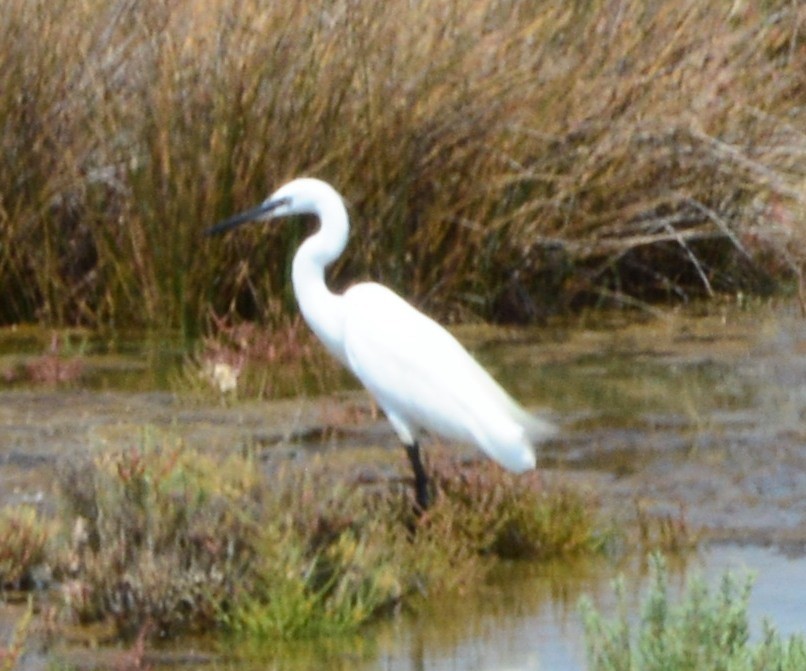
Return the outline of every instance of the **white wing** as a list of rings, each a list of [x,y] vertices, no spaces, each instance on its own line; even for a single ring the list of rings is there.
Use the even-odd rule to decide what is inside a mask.
[[[511,470],[520,471],[534,466],[535,460],[531,443],[554,433],[554,427],[530,415],[517,404],[469,354],[451,334],[386,287],[373,283],[364,283],[351,287],[344,295],[344,343],[349,364],[355,374],[374,396],[404,440],[414,438],[418,429],[423,428],[449,438],[477,444],[494,459]]]

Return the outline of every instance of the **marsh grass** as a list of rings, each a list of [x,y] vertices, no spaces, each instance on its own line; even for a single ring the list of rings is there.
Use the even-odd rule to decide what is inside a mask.
[[[790,671],[806,668],[806,640],[801,636],[782,638],[770,623],[765,622],[762,640],[757,643],[751,641],[748,607],[752,584],[751,577],[740,578],[728,572],[723,576],[718,589],[711,591],[702,579],[693,580],[678,604],[672,603],[669,595],[666,564],[659,554],[652,559],[652,582],[642,607],[639,622],[632,624],[627,615],[626,596],[623,582],[615,583],[618,602],[615,615],[608,617],[597,611],[589,600],[583,600],[581,607],[585,623],[588,667],[592,671],[686,671],[693,669],[704,671],[760,671],[770,669]]]
[[[804,237],[804,7],[788,0],[736,5],[645,0],[515,3],[496,0],[406,2],[218,0],[209,3],[113,0],[8,0],[0,33],[0,236],[0,320],[172,327],[197,332],[211,302],[218,313],[267,318],[273,298],[292,306],[286,278],[289,255],[303,232],[296,226],[265,227],[207,244],[199,232],[219,218],[258,201],[281,182],[303,173],[327,178],[344,193],[355,216],[355,243],[333,270],[333,284],[368,275],[389,283],[440,317],[531,320],[581,300],[618,301],[757,289],[771,279],[801,277]]]
[[[361,509],[367,502],[362,497],[332,489],[332,483],[323,492],[321,475],[302,475],[303,497],[316,496],[317,504],[305,506],[296,496],[290,502],[293,511],[270,526],[260,537],[250,588],[225,618],[226,625],[236,636],[254,639],[287,639],[338,634],[354,631],[382,612],[393,608],[410,595],[411,587],[407,582],[406,558],[410,561],[415,558],[406,550],[409,542],[404,528],[390,527],[388,502],[379,496],[374,510]]]
[[[541,472],[535,471],[516,476],[483,461],[463,464],[443,455],[432,461],[433,476],[439,493],[439,499],[434,511],[429,512],[429,523],[436,527],[439,535],[455,536],[477,553],[502,559],[549,560],[556,557],[601,552],[615,532],[590,513],[596,502],[560,484],[546,482]]]
[[[691,525],[688,519],[686,508],[681,504],[676,512],[650,512],[641,501],[635,501],[635,523],[637,534],[637,541],[645,554],[652,552],[679,554],[695,549],[699,544],[703,534],[703,530]]]
[[[601,552],[606,532],[584,500],[560,486],[542,487],[536,477],[513,478],[491,464],[462,464],[444,457],[432,462],[431,468],[438,494],[434,505],[422,518],[415,515],[409,489],[399,492],[334,484],[326,471],[317,469],[294,475],[295,484],[283,490],[283,500],[276,508],[288,511],[289,521],[261,539],[264,544],[258,551],[258,580],[243,603],[235,609],[227,623],[238,635],[271,639],[351,632],[382,614],[404,607],[416,608],[421,598],[464,591],[483,581],[498,560],[540,560]]]
[[[45,520],[35,507],[27,505],[17,505],[0,508],[0,590],[30,588],[33,583],[33,574],[36,568],[45,563],[47,552],[47,547],[53,532],[53,526],[49,521]]]
[[[64,471],[61,490],[64,503],[61,547],[55,569],[68,610],[81,621],[112,620],[121,634],[132,636],[149,621],[163,634],[214,628],[240,638],[273,640],[347,633],[401,607],[415,608],[422,597],[461,591],[484,579],[496,561],[515,558],[535,560],[601,551],[604,532],[591,505],[561,485],[539,486],[534,478],[519,479],[504,474],[492,464],[467,466],[441,458],[432,467],[438,487],[437,502],[425,517],[415,515],[410,488],[393,482],[366,484],[344,477],[323,457],[265,470],[252,455],[217,459],[177,444],[161,444],[148,439],[137,449],[101,454],[89,463]]]
[[[176,387],[184,391],[196,391],[201,397],[216,393],[225,399],[244,398],[266,399],[296,395],[323,394],[343,387],[346,375],[341,367],[324,349],[298,314],[291,317],[279,316],[266,325],[223,317],[211,313],[203,336],[196,346],[194,353],[186,358],[182,373],[176,380]]]

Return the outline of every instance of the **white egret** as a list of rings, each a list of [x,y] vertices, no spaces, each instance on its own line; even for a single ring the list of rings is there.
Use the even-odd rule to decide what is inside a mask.
[[[227,219],[207,230],[207,234],[218,234],[250,221],[263,221],[290,215],[314,214],[320,221],[320,229],[301,244],[293,260],[292,281],[299,308],[308,325],[334,356],[350,369],[376,399],[405,447],[415,478],[415,500],[422,511],[430,504],[429,482],[421,460],[418,438],[422,430],[475,445],[509,471],[522,472],[536,467],[535,444],[556,432],[555,426],[529,414],[485,371],[449,332],[383,285],[371,282],[357,283],[340,295],[331,292],[325,282],[324,269],[341,255],[347,245],[350,221],[341,196],[328,183],[312,178],[298,178],[281,187],[259,206]]]

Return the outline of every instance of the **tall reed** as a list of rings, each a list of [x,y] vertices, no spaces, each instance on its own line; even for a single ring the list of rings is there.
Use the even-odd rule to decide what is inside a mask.
[[[289,225],[211,243],[201,240],[200,231],[218,218],[261,199],[282,181],[304,173],[331,180],[349,200],[359,240],[332,272],[335,283],[370,274],[400,289],[440,317],[528,320],[578,300],[616,296],[673,297],[759,287],[758,279],[799,277],[803,263],[806,162],[804,7],[786,0],[749,5],[639,0],[515,3],[498,0],[362,3],[351,0],[216,0],[206,3],[117,0],[7,0],[0,35],[0,321],[197,328],[208,306],[249,316],[273,315],[277,299],[290,306],[286,278],[289,254],[303,232]]]

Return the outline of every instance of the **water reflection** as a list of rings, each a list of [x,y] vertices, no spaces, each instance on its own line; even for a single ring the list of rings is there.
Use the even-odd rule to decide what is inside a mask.
[[[598,609],[605,613],[614,611],[615,599],[610,582],[618,575],[625,575],[632,621],[637,621],[640,602],[648,585],[646,564],[634,559],[630,564],[618,566],[602,561],[573,564],[558,571],[518,570],[504,582],[490,587],[480,595],[445,608],[434,609],[416,622],[396,624],[397,630],[386,641],[377,666],[371,667],[399,671],[441,671],[467,669],[483,670],[509,669],[521,671],[582,671],[585,667],[584,637],[577,606],[581,594],[591,595]],[[762,618],[769,617],[781,634],[803,633],[806,611],[803,588],[793,589],[794,585],[802,585],[803,560],[788,557],[769,548],[728,544],[712,546],[677,566],[672,563],[669,584],[673,602],[678,599],[692,575],[703,575],[715,590],[723,572],[728,569],[744,575],[749,571],[757,576],[750,604],[753,636],[760,637]]]
[[[169,390],[174,387],[189,349],[189,343],[176,333],[134,332],[103,334],[80,329],[68,329],[55,331],[33,327],[19,326],[0,329],[0,384],[7,388],[58,387],[62,389],[84,389],[94,391],[109,391],[148,392]]]

